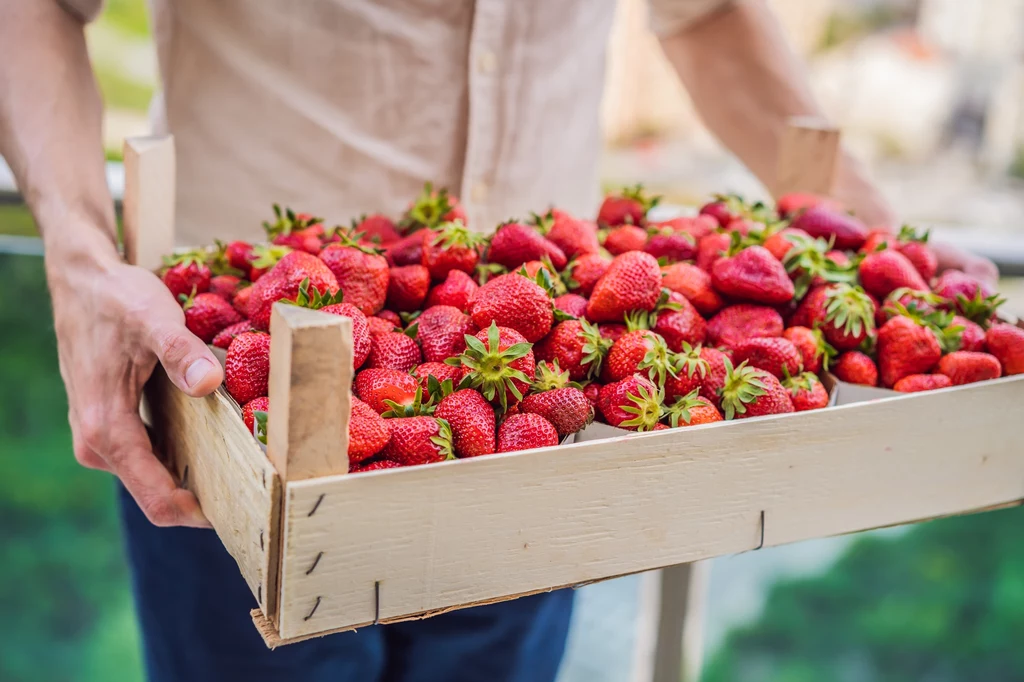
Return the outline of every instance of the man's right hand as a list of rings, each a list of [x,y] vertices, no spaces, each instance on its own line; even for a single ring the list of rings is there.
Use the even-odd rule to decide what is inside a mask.
[[[67,391],[75,457],[83,466],[109,471],[120,479],[152,523],[161,526],[209,527],[192,493],[177,486],[172,476],[155,455],[139,411],[142,388],[159,360],[174,384],[191,396],[202,396],[214,390],[222,382],[222,368],[207,346],[185,328],[183,311],[157,276],[143,269],[124,264],[108,245],[82,258],[47,259],[53,303],[60,369]]]

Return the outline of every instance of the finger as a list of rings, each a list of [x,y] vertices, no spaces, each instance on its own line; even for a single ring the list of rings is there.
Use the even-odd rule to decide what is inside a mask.
[[[207,345],[189,331],[183,324],[172,321],[162,321],[150,327],[148,343],[150,348],[160,361],[172,382],[183,391],[194,397],[206,395],[215,389],[223,380],[223,372],[221,366]]]
[[[103,471],[110,472],[110,468],[102,457],[90,447],[82,436],[82,432],[74,409],[70,407],[68,415],[69,423],[71,427],[73,440],[73,451],[76,461],[81,465],[87,468]]]

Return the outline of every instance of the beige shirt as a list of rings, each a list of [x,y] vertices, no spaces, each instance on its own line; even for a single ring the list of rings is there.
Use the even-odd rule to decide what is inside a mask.
[[[489,232],[499,221],[555,205],[579,214],[594,214],[599,197],[600,105],[613,0],[149,0],[164,91],[152,107],[156,132],[171,131],[176,137],[178,242],[205,243],[213,238],[256,238],[275,201],[343,223],[362,213],[380,211],[397,216],[428,180],[450,189],[463,200],[471,227]],[[727,0],[650,0],[653,30],[671,35],[724,4]],[[95,17],[102,0],[58,0],[85,20]]]

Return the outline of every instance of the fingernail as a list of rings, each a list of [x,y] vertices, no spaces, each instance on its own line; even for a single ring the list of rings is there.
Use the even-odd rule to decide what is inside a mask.
[[[204,357],[193,362],[188,368],[185,374],[185,383],[189,388],[193,388],[204,379],[207,374],[213,369],[212,363]]]

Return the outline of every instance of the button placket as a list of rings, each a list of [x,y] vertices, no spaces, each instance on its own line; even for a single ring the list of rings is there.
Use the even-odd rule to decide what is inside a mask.
[[[487,182],[495,151],[497,128],[495,118],[499,63],[497,51],[500,47],[505,8],[502,0],[477,0],[473,21],[468,60],[468,72],[469,104],[466,146],[461,183],[460,196],[468,200],[467,211],[471,215],[470,222],[477,230],[488,230],[491,226],[476,224],[473,215],[479,215],[479,205],[487,201],[490,190]]]

